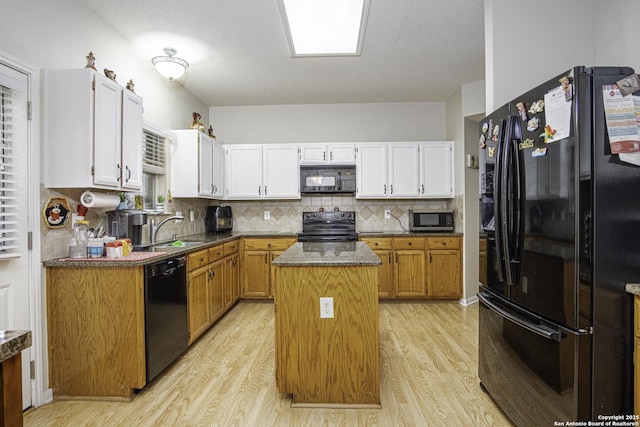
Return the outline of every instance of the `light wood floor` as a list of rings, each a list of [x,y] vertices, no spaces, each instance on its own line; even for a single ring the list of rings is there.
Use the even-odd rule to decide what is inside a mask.
[[[26,411],[25,426],[311,426],[512,426],[503,414],[480,388],[477,376],[477,304],[464,308],[456,302],[381,302],[380,307],[381,409],[346,409],[290,408],[291,396],[278,394],[275,383],[274,312],[272,302],[242,301],[215,325],[157,380],[142,391],[130,402],[59,401]]]

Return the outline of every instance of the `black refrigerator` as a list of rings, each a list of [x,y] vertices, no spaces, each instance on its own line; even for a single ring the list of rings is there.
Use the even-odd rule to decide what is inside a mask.
[[[556,422],[598,420],[601,415],[633,414],[633,381],[632,296],[625,292],[625,284],[640,281],[640,167],[623,161],[611,151],[605,118],[603,85],[611,85],[635,72],[628,67],[574,67],[499,108],[480,122],[482,231],[487,237],[487,283],[480,288],[478,372],[482,387],[517,426],[552,425]]]

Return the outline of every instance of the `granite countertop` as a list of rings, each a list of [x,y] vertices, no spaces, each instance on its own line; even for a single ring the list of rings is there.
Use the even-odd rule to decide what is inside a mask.
[[[32,345],[32,340],[31,331],[0,331],[0,362],[4,362]]]
[[[242,237],[297,237],[297,234],[291,233],[269,232],[233,232],[216,234],[208,233],[202,233],[185,236],[181,236],[180,240],[187,242],[201,242],[200,244],[181,247],[161,247],[159,246],[169,242],[160,242],[154,247],[140,251],[135,251],[125,257],[114,259],[104,257],[98,258],[82,258],[78,259],[62,258],[44,261],[43,266],[48,267],[131,267],[143,266],[147,264],[185,254],[219,244],[238,239]]]
[[[328,243],[308,242],[298,242],[293,245],[273,261],[271,265],[282,267],[301,266],[373,266],[381,264],[380,258],[372,251],[366,243],[360,242],[332,242]]]
[[[628,283],[630,284],[626,284],[625,288],[626,292],[627,292],[634,295],[640,296],[640,283]]]

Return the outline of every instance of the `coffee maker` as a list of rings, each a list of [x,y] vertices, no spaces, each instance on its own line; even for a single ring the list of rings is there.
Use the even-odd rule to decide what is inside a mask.
[[[106,211],[107,217],[108,231],[108,235],[116,237],[117,239],[124,238],[130,238],[134,251],[143,248],[142,241],[142,226],[147,223],[147,214],[145,211],[130,209],[125,209],[121,210]]]

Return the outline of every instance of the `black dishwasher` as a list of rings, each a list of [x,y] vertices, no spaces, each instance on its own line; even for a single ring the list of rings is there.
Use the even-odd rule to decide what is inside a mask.
[[[186,265],[186,256],[181,256],[150,264],[145,266],[145,335],[146,375],[147,383],[151,382],[154,378],[182,354],[187,349],[189,336],[187,306]]]

